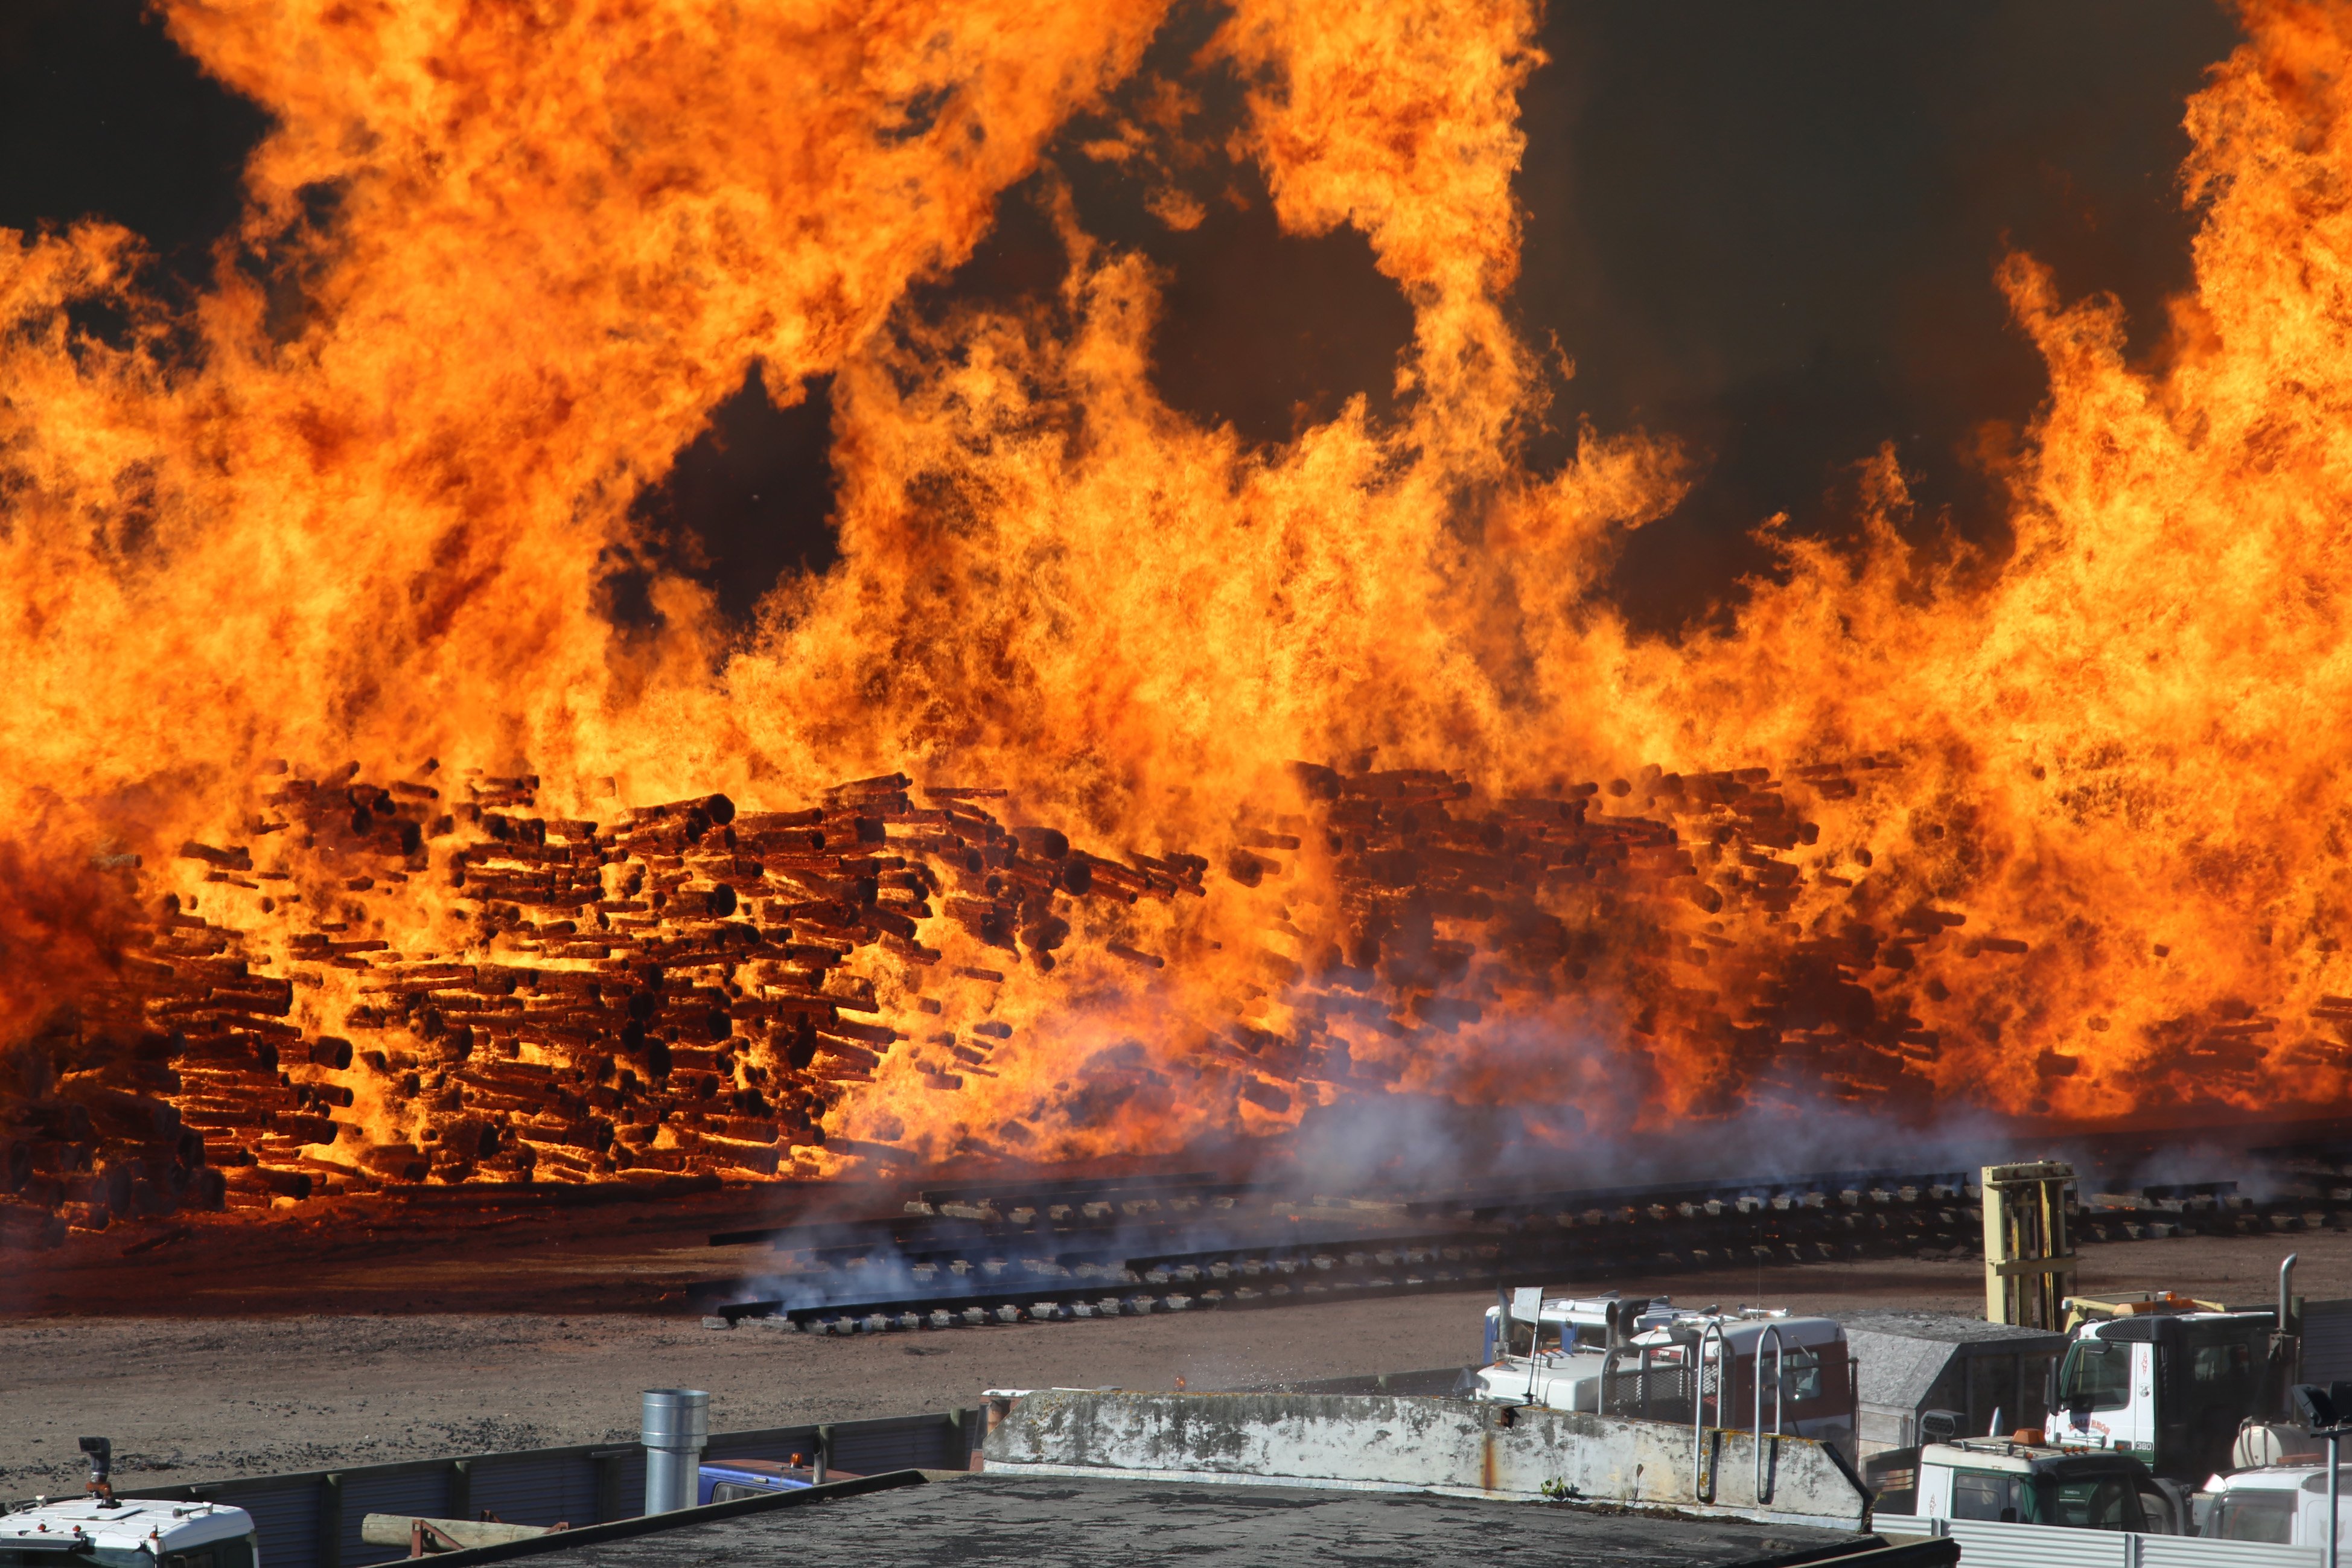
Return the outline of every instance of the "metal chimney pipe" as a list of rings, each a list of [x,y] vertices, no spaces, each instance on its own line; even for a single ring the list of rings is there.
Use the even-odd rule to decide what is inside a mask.
[[[709,1432],[709,1394],[704,1391],[682,1389],[646,1390],[642,1396],[642,1442],[646,1451],[646,1515],[656,1514],[693,1507],[697,1501],[698,1469]]]

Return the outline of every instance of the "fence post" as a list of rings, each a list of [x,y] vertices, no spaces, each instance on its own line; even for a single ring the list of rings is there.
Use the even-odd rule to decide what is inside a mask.
[[[590,1458],[596,1468],[597,1516],[599,1522],[609,1522],[626,1517],[622,1505],[625,1467],[643,1451],[640,1446],[592,1451]]]
[[[969,1468],[969,1445],[964,1420],[964,1412],[959,1408],[944,1412],[945,1432],[941,1457],[943,1460],[955,1459],[953,1463],[943,1463],[941,1468]]]
[[[320,1484],[320,1531],[318,1562],[321,1568],[341,1568],[342,1546],[342,1477],[341,1473],[329,1473],[322,1477]]]

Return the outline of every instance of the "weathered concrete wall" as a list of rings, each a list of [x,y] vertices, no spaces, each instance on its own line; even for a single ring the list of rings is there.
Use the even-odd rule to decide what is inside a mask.
[[[1323,1394],[1188,1394],[1052,1391],[1015,1399],[989,1433],[983,1449],[987,1468],[1216,1480],[1276,1479],[1301,1484],[1522,1498],[1538,1496],[1546,1481],[1560,1481],[1587,1500],[1731,1511],[1755,1517],[1857,1526],[1863,1500],[1819,1443],[1798,1438],[1764,1439],[1764,1495],[1757,1495],[1754,1441],[1745,1433],[1709,1433],[1697,1490],[1693,1489],[1692,1434],[1689,1426],[1546,1410],[1503,1412],[1490,1405],[1450,1398]]]

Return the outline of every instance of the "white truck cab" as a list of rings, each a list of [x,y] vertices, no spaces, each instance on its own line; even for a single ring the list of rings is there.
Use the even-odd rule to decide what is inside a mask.
[[[38,1500],[31,1506],[0,1515],[0,1568],[258,1568],[257,1535],[253,1519],[242,1510],[217,1504],[91,1496],[56,1501]]]
[[[79,1445],[91,1465],[86,1495],[54,1500],[42,1497],[23,1507],[0,1510],[0,1568],[259,1568],[258,1537],[254,1520],[244,1510],[210,1502],[116,1498],[110,1483],[111,1443],[106,1437],[82,1437]]]
[[[2145,1533],[2186,1534],[2186,1516],[2180,1501],[2135,1458],[2120,1453],[2091,1453],[2001,1438],[1979,1438],[1927,1445],[1917,1450],[1915,1474],[1882,1469],[1882,1512],[1898,1512],[1905,1481],[1910,1482],[1916,1514],[1921,1518],[2029,1523]]]
[[[1678,1314],[1667,1300],[1624,1300],[1615,1292],[1593,1298],[1542,1297],[1524,1290],[1507,1310],[1499,1304],[1486,1310],[1486,1365],[1478,1370],[1471,1396],[1500,1403],[1591,1412],[1600,1411],[1603,1364],[1610,1347],[1672,1322]]]
[[[1761,1360],[1765,1428],[1851,1447],[1854,1433],[1854,1380],[1842,1327],[1835,1321],[1752,1308],[1730,1312],[1677,1310],[1664,1299],[1546,1298],[1523,1290],[1516,1301],[1486,1310],[1487,1364],[1476,1371],[1470,1396],[1501,1404],[1691,1422],[1695,1414],[1687,1373],[1694,1361],[1706,1367],[1704,1418],[1708,1426],[1747,1429],[1755,1424],[1759,1356]],[[1727,1360],[1731,1373],[1727,1398],[1718,1392],[1719,1366]]]
[[[2182,1298],[2159,1298],[2132,1314],[2082,1323],[2053,1374],[2045,1425],[2048,1441],[2072,1448],[2093,1447],[2134,1454],[2158,1473],[2190,1482],[2225,1465],[2242,1421],[2277,1406],[2283,1385],[2276,1365],[2277,1314],[2263,1310],[2214,1310]]]
[[[2324,1463],[2269,1466],[2211,1478],[2207,1484],[2200,1533],[2205,1538],[2283,1544],[2324,1546],[2327,1541],[2326,1467]],[[2352,1539],[2352,1487],[2347,1487],[2338,1505],[2340,1538]]]

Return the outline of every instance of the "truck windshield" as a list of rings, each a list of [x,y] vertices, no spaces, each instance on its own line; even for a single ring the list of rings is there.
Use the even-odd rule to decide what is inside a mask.
[[[2134,1476],[2123,1475],[2062,1482],[2047,1477],[2037,1480],[2035,1522],[2066,1527],[2138,1531],[2142,1527]]]
[[[1769,1414],[1776,1378],[1780,1381],[1781,1396],[1790,1407],[1818,1404],[1827,1394],[1822,1356],[1817,1350],[1807,1348],[1786,1351],[1777,1364],[1770,1357],[1766,1359],[1766,1401]]]
[[[2080,1341],[2068,1348],[2061,1372],[2061,1405],[2064,1409],[2118,1410],[2128,1403],[2132,1352],[2128,1345]]]
[[[2283,1490],[2249,1490],[2226,1493],[2216,1501],[2209,1532],[2221,1539],[2283,1544],[2292,1543],[2295,1493]]]

